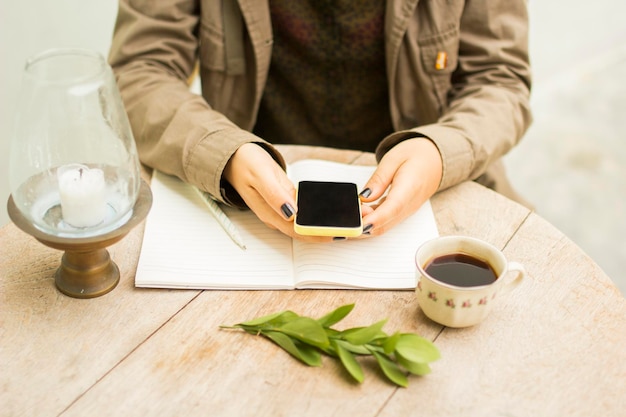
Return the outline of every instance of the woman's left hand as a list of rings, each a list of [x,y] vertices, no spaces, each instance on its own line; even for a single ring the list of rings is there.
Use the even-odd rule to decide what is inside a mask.
[[[371,192],[368,197],[360,197],[364,203],[375,201],[383,195],[388,188],[388,194],[375,206],[363,205],[363,224],[366,229],[367,235],[381,235],[418,210],[437,190],[441,181],[443,170],[442,159],[438,149],[432,141],[426,138],[421,137],[406,140],[399,143],[389,150],[383,157],[374,173],[365,186],[364,190],[369,188]]]

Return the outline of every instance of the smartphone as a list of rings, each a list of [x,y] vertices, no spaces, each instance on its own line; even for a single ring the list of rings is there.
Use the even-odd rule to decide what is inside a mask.
[[[352,237],[359,236],[362,232],[362,224],[361,205],[356,184],[347,182],[305,181],[300,181],[297,188],[297,211],[294,222],[294,229],[297,234],[304,235],[342,237]]]

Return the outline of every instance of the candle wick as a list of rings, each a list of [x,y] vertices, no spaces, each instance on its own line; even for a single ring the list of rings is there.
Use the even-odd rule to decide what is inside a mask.
[[[79,175],[82,180],[83,172],[83,168],[79,168]]]

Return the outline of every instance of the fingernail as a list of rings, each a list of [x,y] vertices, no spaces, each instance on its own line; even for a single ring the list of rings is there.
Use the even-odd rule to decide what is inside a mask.
[[[360,196],[366,198],[370,196],[372,192],[373,191],[369,188],[365,188],[359,195]]]
[[[293,215],[295,211],[292,206],[288,203],[284,203],[280,208],[282,212],[286,219],[289,219]]]
[[[373,227],[373,224],[368,224],[363,228],[362,233],[365,234],[369,234],[371,231]]]
[[[333,237],[333,241],[339,241],[346,240],[346,237]]]

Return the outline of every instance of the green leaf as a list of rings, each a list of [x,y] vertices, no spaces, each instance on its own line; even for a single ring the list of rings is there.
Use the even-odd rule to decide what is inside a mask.
[[[382,333],[382,328],[387,320],[385,319],[367,327],[362,327],[350,329],[341,332],[342,337],[347,341],[355,345],[362,345],[370,342],[375,339],[387,336],[383,331]]]
[[[353,310],[355,304],[349,304],[340,307],[318,319],[301,316],[292,311],[288,310],[260,317],[232,326],[219,326],[230,329],[237,328],[254,335],[263,335],[298,360],[309,366],[322,366],[322,354],[338,358],[346,370],[357,382],[364,381],[364,373],[355,355],[369,355],[375,358],[385,376],[394,383],[405,388],[408,384],[407,372],[418,375],[425,375],[431,371],[428,363],[440,358],[439,350],[429,341],[413,333],[395,333],[390,337],[382,329],[387,320],[383,320],[366,327],[358,327],[339,331],[329,327],[342,319]]]
[[[262,334],[271,340],[290,354],[297,359],[310,366],[322,366],[321,354],[312,347],[294,342],[290,337],[283,333],[275,331],[264,331]]]
[[[324,329],[319,322],[308,317],[297,317],[292,320],[274,329],[274,330],[282,332],[305,343],[322,348],[325,348],[329,346],[329,340]]]
[[[330,339],[337,344],[340,344],[342,347],[350,352],[361,355],[367,355],[371,353],[369,349],[363,345],[355,345],[347,341],[339,339]]]
[[[343,348],[341,344],[335,342],[333,344],[336,351],[340,360],[344,367],[353,378],[360,383],[362,383],[364,379],[364,374],[362,369],[360,365],[352,353],[347,350],[348,349]]]
[[[401,335],[395,346],[395,352],[405,359],[413,363],[418,363],[425,364],[436,360],[440,358],[439,350],[428,340],[415,334],[407,333]]]
[[[388,355],[394,352],[397,343],[401,336],[399,332],[396,332],[391,336],[385,339],[382,344],[385,353]]]
[[[252,320],[240,323],[236,326],[254,327],[263,325],[267,325],[278,326],[287,322],[299,316],[292,311],[287,310],[253,319]]]
[[[395,362],[394,362],[385,355],[377,352],[372,352],[384,374],[388,377],[387,378],[397,385],[404,387],[408,387],[408,378]]]
[[[322,317],[317,320],[323,327],[328,328],[333,325],[340,321],[344,318],[351,312],[354,307],[354,304],[349,304],[340,307]]]
[[[334,329],[328,327],[324,327],[324,329],[328,337],[337,337],[341,332]]]
[[[417,375],[423,376],[431,372],[431,369],[429,365],[424,363],[416,363],[408,361],[400,355],[396,354],[395,358],[398,364],[407,369],[411,373]]]
[[[370,353],[375,352],[382,353],[380,354],[385,354],[384,350],[382,346],[378,345],[378,340],[376,340],[372,343],[369,343],[365,345],[365,346]]]

